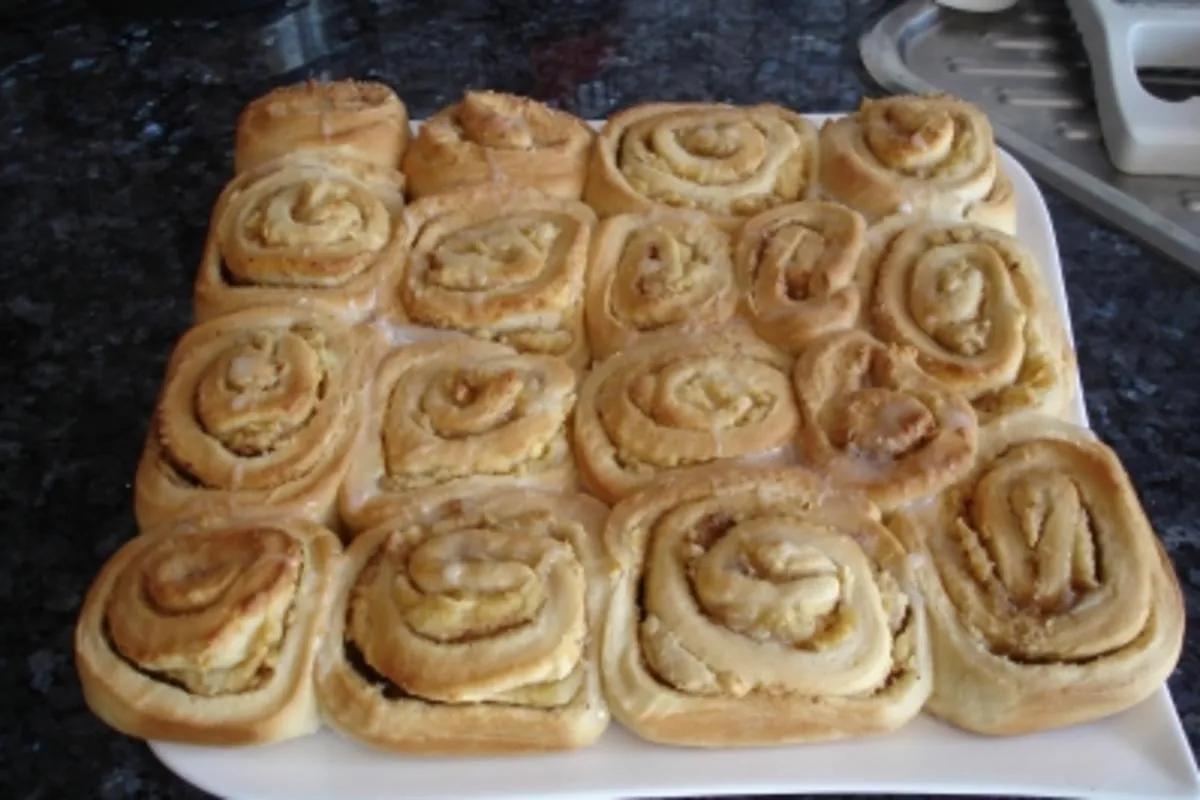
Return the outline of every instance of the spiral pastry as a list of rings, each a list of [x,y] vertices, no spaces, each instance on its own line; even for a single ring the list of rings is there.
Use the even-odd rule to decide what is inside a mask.
[[[195,315],[200,322],[240,308],[277,304],[318,307],[354,323],[367,317],[402,266],[404,239],[400,215],[403,208],[403,180],[401,174],[344,158],[298,155],[279,159],[241,174],[226,187],[216,205],[195,286]]]
[[[991,126],[985,113],[971,103],[946,95],[929,95],[865,99],[856,113],[825,123],[820,133],[820,164],[821,188],[830,196],[860,211],[871,220],[897,213],[918,213],[963,220],[976,205],[985,204],[994,212],[988,221],[1011,235],[1015,227],[1015,208],[1009,186],[1006,201],[997,202],[1006,190],[998,182],[1008,183],[998,169],[998,156]]]
[[[613,714],[642,737],[663,743],[706,746],[736,746],[831,739],[893,730],[916,715],[929,693],[931,680],[924,612],[910,587],[904,548],[880,522],[878,510],[861,495],[830,492],[820,477],[802,470],[748,470],[723,467],[694,471],[675,480],[660,482],[615,506],[605,531],[605,542],[620,568],[604,632],[602,669]]]
[[[966,400],[926,374],[916,364],[911,351],[882,344],[864,332],[856,330],[836,333],[813,344],[797,362],[794,377],[801,418],[799,442],[804,461],[838,485],[861,490],[884,509],[930,496],[963,475],[972,466],[977,443],[977,425],[974,412]]]
[[[600,134],[593,152],[585,198],[602,216],[667,208],[688,208],[706,212],[724,227],[735,227],[746,218],[771,207],[807,198],[815,191],[817,134],[813,126],[802,116],[779,106],[766,104],[748,107],[703,103],[655,103],[636,106],[610,117]]]
[[[738,300],[732,265],[730,236],[712,224],[705,215],[693,212],[667,212],[621,215],[604,220],[598,228],[591,255],[587,281],[586,316],[591,349],[597,358],[604,358],[634,343],[645,333],[660,331],[697,331],[721,325],[734,314]]]
[[[271,518],[235,521],[222,520],[205,527],[162,531],[130,540],[107,562],[87,594],[75,633],[76,664],[88,706],[109,725],[133,736],[205,744],[235,745],[279,740],[315,732],[319,721],[312,686],[313,662],[330,595],[332,569],[341,549],[334,534],[311,522]]]
[[[170,519],[212,512],[233,514],[242,508],[270,507],[278,512],[332,524],[336,519],[336,496],[359,425],[360,389],[372,341],[329,317],[288,308],[264,308],[237,312],[194,327],[181,338],[170,360],[136,478],[135,509],[140,527],[150,529]]]
[[[398,169],[408,140],[409,133],[407,108],[392,90],[381,83],[349,80],[319,82],[311,81],[277,88],[248,104],[238,119],[236,134],[235,167],[238,174],[284,155],[300,152],[321,156],[332,154],[363,160],[388,170]]]
[[[791,359],[736,326],[704,336],[672,335],[652,337],[609,358],[589,374],[582,385],[574,422],[575,453],[590,489],[611,502],[637,490],[661,474],[725,459],[771,463],[786,461],[799,420],[790,380]]]
[[[492,752],[561,749],[589,744],[602,733],[609,717],[600,693],[595,638],[607,599],[610,575],[599,554],[597,541],[608,509],[584,495],[553,495],[525,490],[488,493],[469,493],[453,500],[415,499],[378,527],[361,535],[350,546],[318,664],[317,694],[325,720],[345,734],[382,748],[410,752]]]
[[[575,473],[567,439],[567,418],[575,402],[576,374],[563,360],[548,356],[519,354],[505,346],[461,337],[457,340],[422,342],[399,348],[381,363],[371,389],[370,407],[342,489],[342,516],[354,529],[363,529],[390,513],[414,492],[455,490],[465,481],[480,484],[513,484],[559,490],[574,488]]]
[[[864,246],[865,222],[856,211],[835,203],[810,201],[784,205],[750,218],[739,232],[734,256],[736,272],[750,317],[759,336],[790,352],[797,352],[820,334],[852,326],[860,313],[860,293],[854,280],[858,260]]]
[[[1013,238],[983,225],[916,218],[892,218],[880,224],[861,266],[864,284],[870,286],[868,326],[882,340],[915,348],[921,368],[971,400],[982,422],[1009,413],[1027,409],[1060,414],[1073,394],[1073,355],[1062,327],[1044,294],[1039,268],[1028,251]]]
[[[482,183],[508,183],[535,188],[553,196],[577,200],[582,196],[594,132],[584,121],[528,98],[488,91],[467,91],[461,101],[442,110],[424,122],[402,164],[414,198]]]
[[[1167,678],[1179,658],[1185,613],[1174,573],[1115,454],[1084,429],[1049,417],[1027,414],[1003,419],[982,430],[978,465],[936,503],[898,515],[892,526],[908,545],[927,556],[918,576],[930,613],[936,679],[929,709],[961,728],[991,734],[1015,734],[1083,722],[1120,711],[1146,698]]]
[[[580,369],[587,363],[588,353],[583,327],[583,292],[588,248],[596,215],[583,203],[549,197],[531,189],[508,189],[486,186],[423,198],[409,207],[406,218],[409,229],[409,257],[391,315],[420,325],[460,331],[482,339],[501,342],[523,352],[561,356]]]

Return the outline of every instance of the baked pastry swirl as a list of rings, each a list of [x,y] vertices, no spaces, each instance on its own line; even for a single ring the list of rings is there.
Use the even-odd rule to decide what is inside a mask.
[[[326,309],[354,323],[367,317],[402,266],[404,239],[400,215],[404,204],[402,175],[352,159],[301,154],[278,159],[240,174],[224,189],[216,205],[195,286],[195,315],[201,321],[238,309],[273,304],[310,305]]]
[[[206,527],[159,531],[130,540],[106,563],[86,596],[75,633],[76,664],[88,706],[106,723],[132,736],[205,744],[233,745],[272,741],[304,735],[318,729],[318,714],[312,686],[313,662],[327,610],[332,569],[341,549],[334,534],[311,522],[264,517],[214,521]]]
[[[374,378],[363,433],[355,450],[342,488],[342,517],[355,529],[367,528],[418,490],[424,496],[461,486],[465,480],[477,487],[485,483],[505,483],[559,490],[574,488],[575,472],[567,438],[567,418],[575,403],[576,374],[563,360],[549,356],[520,354],[503,345],[461,337],[456,340],[421,342],[397,349],[382,362]]]
[[[236,134],[235,169],[240,173],[284,155],[302,151],[316,155],[335,154],[360,159],[390,170],[398,168],[409,138],[408,115],[405,105],[389,87],[377,82],[342,80],[330,82],[310,81],[276,88],[248,104],[238,119]]]
[[[820,185],[828,195],[855,208],[873,220],[897,213],[915,213],[957,219],[967,219],[983,214],[978,219],[1011,234],[1015,228],[1015,206],[1010,186],[998,167],[998,156],[990,123],[985,113],[974,105],[946,94],[865,99],[856,113],[826,122],[820,133]]]
[[[336,492],[347,467],[351,445],[360,424],[360,389],[373,342],[328,316],[287,308],[269,307],[238,312],[197,325],[182,337],[171,356],[135,481],[135,508],[139,525],[146,530],[171,519],[199,514],[236,514],[242,508],[270,507],[278,512],[332,524],[336,519]]]
[[[982,422],[1024,409],[1060,414],[1074,392],[1073,355],[1061,325],[1046,297],[1038,267],[1030,253],[1015,239],[985,225],[914,218],[891,218],[872,229],[870,236],[874,241],[860,265],[863,283],[870,286],[868,321],[873,332],[882,340],[913,347],[921,368],[970,399]]]
[[[575,453],[590,489],[611,502],[641,488],[660,474],[725,459],[764,463],[786,461],[799,418],[790,380],[791,360],[737,325],[699,337],[681,333],[649,337],[598,365],[583,382],[574,422]]]
[[[794,353],[825,332],[851,327],[858,317],[862,298],[855,280],[856,266],[865,242],[865,221],[856,211],[836,203],[809,201],[780,206],[750,218],[739,231],[735,251],[736,272],[750,317],[759,336]]]
[[[605,542],[620,568],[604,633],[602,664],[606,693],[615,716],[642,737],[664,743],[706,746],[772,744],[838,738],[892,730],[916,715],[929,693],[931,678],[924,612],[910,585],[909,566],[902,546],[880,522],[878,510],[861,495],[830,492],[820,477],[802,470],[751,470],[720,467],[663,480],[615,506],[605,531]]]
[[[426,197],[408,207],[409,249],[405,270],[394,304],[393,315],[418,324],[463,332],[479,338],[508,344],[520,351],[561,356],[580,369],[587,363],[587,345],[583,327],[583,292],[588,248],[596,215],[582,202],[553,198],[529,189],[508,189],[486,186]]]
[[[318,662],[317,692],[325,720],[345,734],[378,747],[399,751],[465,753],[560,749],[588,744],[598,738],[609,718],[600,692],[596,640],[612,577],[599,552],[598,539],[608,509],[584,495],[552,495],[529,490],[471,492],[453,500],[417,498],[379,526],[359,536],[348,549],[329,629]]]
[[[610,117],[600,134],[593,152],[585,198],[602,216],[667,208],[690,208],[706,212],[723,226],[734,227],[747,217],[771,207],[809,197],[816,188],[817,138],[815,129],[804,117],[780,106],[767,104],[745,107],[708,103],[652,103],[633,107]]]
[[[600,222],[592,249],[587,280],[586,318],[591,348],[595,358],[602,359],[634,343],[645,333],[660,331],[697,331],[722,325],[734,314],[739,298],[734,278],[729,235],[711,223],[705,215],[695,212],[657,212],[648,214],[619,215]]]
[[[932,504],[897,515],[892,525],[909,546],[926,556],[918,578],[929,609],[936,677],[929,709],[962,728],[990,734],[1014,734],[1084,722],[1123,710],[1150,695],[1170,674],[1180,655],[1185,615],[1178,583],[1116,455],[1084,429],[1046,416],[1027,414],[1003,419],[982,430],[978,466]]]
[[[977,419],[967,400],[923,372],[917,365],[912,352],[895,345],[884,345],[863,331],[853,330],[833,334],[812,344],[797,361],[794,378],[801,418],[799,448],[805,462],[837,485],[861,490],[884,509],[932,495],[961,476],[972,466],[977,442]]]
[[[595,134],[583,120],[526,97],[488,91],[467,91],[459,102],[443,109],[425,121],[404,158],[403,167],[412,196],[417,197],[482,183],[508,183],[532,187],[554,196],[578,200],[582,195],[588,169],[588,157]]]

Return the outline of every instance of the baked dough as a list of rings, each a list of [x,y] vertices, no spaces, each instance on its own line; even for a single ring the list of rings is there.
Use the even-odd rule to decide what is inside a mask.
[[[503,345],[460,337],[450,340],[420,342],[395,349],[380,365],[373,379],[363,431],[350,462],[341,493],[342,516],[356,531],[370,526],[417,493],[423,496],[459,488],[465,481],[477,487],[489,482],[561,490],[574,488],[576,480],[573,460],[569,449],[567,426],[576,395],[576,375],[565,362],[552,356],[520,354]]]
[[[1126,709],[1150,695],[1168,677],[1180,657],[1185,614],[1178,582],[1117,456],[1087,430],[1053,418],[1029,414],[1002,419],[982,430],[977,467],[932,504],[900,514],[890,523],[910,548],[924,556],[917,574],[930,614],[936,680],[928,709],[959,727],[988,734],[1017,734],[1088,721]]]
[[[766,104],[743,107],[712,103],[652,103],[631,107],[610,117],[598,137],[592,158],[584,199],[602,216],[675,208],[692,208],[708,213],[721,225],[732,229],[753,214],[774,206],[810,197],[816,188],[817,140],[816,130],[803,116],[777,105]]]
[[[601,667],[612,713],[641,737],[662,743],[716,747],[777,744],[841,738],[893,730],[916,715],[930,692],[931,674],[924,611],[910,583],[910,567],[900,542],[880,523],[878,510],[861,495],[830,491],[819,476],[800,469],[770,470],[718,467],[664,479],[615,506],[605,531],[605,542],[620,568],[604,633]]]
[[[281,158],[242,173],[225,188],[217,202],[195,284],[195,316],[199,322],[241,308],[278,304],[319,307],[354,323],[368,317],[399,274],[403,260],[404,236],[400,216],[404,203],[401,174],[348,158],[302,154]]]
[[[408,116],[405,105],[389,87],[377,82],[348,80],[321,82],[310,81],[277,88],[246,105],[237,122],[235,158],[236,171],[240,173],[284,155],[302,151],[316,155],[337,154],[363,160],[389,170],[398,169],[409,137]]]
[[[106,563],[86,596],[75,633],[76,664],[87,704],[106,724],[139,738],[228,746],[281,740],[314,732],[319,723],[312,683],[314,657],[330,599],[331,574],[341,551],[335,535],[311,522],[245,515],[240,518],[154,531],[129,541]]]
[[[608,596],[612,573],[597,544],[608,509],[584,495],[551,495],[530,490],[466,493],[454,500],[417,497],[386,522],[356,538],[347,551],[327,634],[318,661],[317,693],[327,723],[352,738],[392,751],[457,754],[562,749],[594,742],[607,725],[608,714],[600,692],[596,638]]]
[[[425,121],[404,158],[403,166],[413,198],[483,183],[512,184],[535,188],[553,196],[578,200],[582,195],[587,173],[588,158],[595,134],[584,121],[531,99],[510,94],[487,91],[467,91],[459,102],[443,109]]]
[[[697,332],[724,324],[735,312],[739,298],[734,278],[729,234],[712,224],[704,213],[679,211],[619,215],[600,222],[592,249],[587,279],[586,319],[593,356],[600,360],[632,344],[647,333],[666,331]]]

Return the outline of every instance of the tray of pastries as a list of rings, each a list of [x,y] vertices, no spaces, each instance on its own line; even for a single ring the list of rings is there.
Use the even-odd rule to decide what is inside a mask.
[[[138,532],[103,566],[83,604],[74,640],[78,673],[90,708],[114,729],[147,740],[168,767],[209,791],[237,797],[516,796],[856,791],[1191,795],[1195,766],[1163,683],[1179,659],[1185,615],[1176,577],[1117,456],[1086,428],[1053,230],[1036,186],[1018,163],[996,148],[986,114],[949,95],[869,99],[846,115],[805,114],[773,104],[647,103],[592,124],[527,98],[475,90],[415,127],[396,92],[377,82],[338,81],[281,87],[250,103],[237,122],[235,174],[216,201],[195,282],[194,322],[172,351],[133,486]]]

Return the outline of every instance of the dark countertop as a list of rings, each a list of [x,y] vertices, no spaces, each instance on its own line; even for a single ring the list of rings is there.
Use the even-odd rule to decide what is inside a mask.
[[[163,21],[108,17],[83,2],[0,2],[0,254],[3,409],[0,418],[0,502],[10,523],[0,562],[0,601],[5,605],[0,666],[7,712],[0,730],[0,783],[11,798],[200,796],[161,767],[142,743],[111,732],[86,711],[71,662],[71,631],[83,593],[104,559],[133,531],[130,482],[167,352],[189,321],[190,287],[212,203],[230,173],[234,117],[245,102],[277,83],[307,75],[376,77],[397,88],[415,117],[429,115],[466,87],[493,87],[543,98],[590,118],[638,101],[669,98],[780,102],[804,110],[850,109],[871,86],[858,67],[855,38],[878,3],[867,0],[775,3],[728,0],[523,3],[512,13],[480,0],[423,10],[415,4],[332,0],[211,20]],[[1061,248],[1089,413],[1096,429],[1121,455],[1181,576],[1191,621],[1183,660],[1171,683],[1194,749],[1200,738],[1200,497],[1194,477],[1200,473],[1200,280],[1048,191]]]

